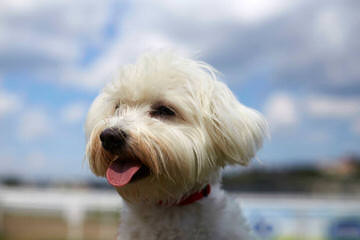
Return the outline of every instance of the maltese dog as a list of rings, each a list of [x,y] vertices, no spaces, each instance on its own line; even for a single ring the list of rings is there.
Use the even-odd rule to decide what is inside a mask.
[[[107,181],[113,186],[125,201],[117,240],[244,240],[253,239],[250,229],[241,212],[238,202],[228,197],[220,187],[222,169],[227,165],[247,165],[261,146],[264,138],[267,134],[267,123],[259,113],[241,104],[225,84],[217,80],[217,71],[206,63],[178,56],[170,51],[144,54],[135,64],[124,66],[119,72],[115,80],[107,84],[94,101],[89,111],[86,122],[87,156],[91,170],[97,176],[106,177]]]

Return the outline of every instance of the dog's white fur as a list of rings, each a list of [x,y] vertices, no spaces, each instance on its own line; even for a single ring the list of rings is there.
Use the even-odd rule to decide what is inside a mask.
[[[105,128],[116,127],[126,132],[129,136],[124,154],[134,155],[150,168],[152,175],[116,189],[124,199],[127,206],[122,213],[118,239],[177,240],[192,239],[205,240],[220,239],[251,239],[249,229],[237,203],[226,196],[220,188],[220,171],[226,165],[238,164],[246,166],[262,144],[263,138],[267,132],[267,123],[259,113],[239,103],[225,84],[217,80],[215,70],[207,64],[178,56],[170,51],[144,54],[136,64],[123,67],[115,80],[107,85],[93,103],[89,111],[86,124],[87,146],[87,155],[91,169],[98,176],[104,176],[111,161],[118,157],[102,148],[99,135]],[[208,184],[213,188],[209,196],[189,205],[183,206],[173,205],[183,198],[201,189]],[[152,116],[151,112],[157,105],[164,105],[175,112],[175,116],[169,117]],[[159,205],[160,201],[167,204]]]

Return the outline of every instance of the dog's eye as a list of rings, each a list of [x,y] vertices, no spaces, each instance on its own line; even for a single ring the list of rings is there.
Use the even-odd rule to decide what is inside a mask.
[[[114,108],[116,110],[119,108],[120,104],[116,104]]]
[[[173,110],[166,106],[161,105],[156,107],[150,112],[150,116],[153,117],[168,117],[175,116],[175,112]]]

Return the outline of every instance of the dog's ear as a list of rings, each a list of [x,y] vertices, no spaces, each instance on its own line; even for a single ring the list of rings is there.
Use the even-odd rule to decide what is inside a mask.
[[[260,113],[241,104],[223,82],[215,81],[215,85],[212,91],[212,97],[210,100],[210,117],[208,116],[211,128],[209,134],[220,159],[218,160],[221,165],[232,164],[236,164],[247,165],[249,162],[255,155],[258,149],[262,146],[263,140],[268,134],[268,129],[267,122]]]

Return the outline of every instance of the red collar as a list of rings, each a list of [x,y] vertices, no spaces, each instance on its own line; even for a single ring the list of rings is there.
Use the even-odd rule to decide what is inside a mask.
[[[209,184],[205,186],[201,191],[197,192],[194,193],[189,196],[182,199],[181,199],[179,203],[173,205],[176,206],[181,206],[188,205],[202,199],[202,198],[206,197],[210,194],[211,188]],[[162,201],[161,202],[160,200],[159,205],[164,205]]]

